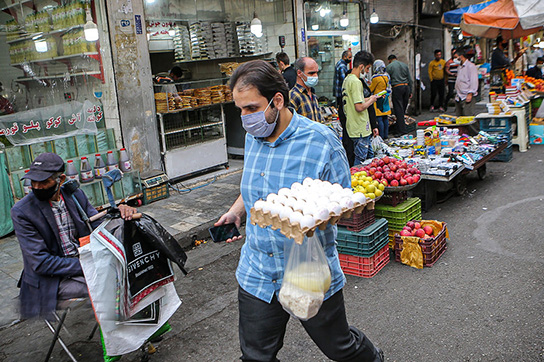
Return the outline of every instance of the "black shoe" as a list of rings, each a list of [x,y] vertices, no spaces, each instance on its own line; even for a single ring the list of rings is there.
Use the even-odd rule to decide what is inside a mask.
[[[384,357],[384,353],[383,352],[380,348],[376,347],[377,355],[378,355],[380,359],[379,361],[383,362],[385,361]]]

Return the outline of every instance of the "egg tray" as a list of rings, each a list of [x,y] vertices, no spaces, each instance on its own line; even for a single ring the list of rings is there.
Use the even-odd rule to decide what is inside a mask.
[[[298,222],[292,224],[288,218],[280,219],[279,214],[273,214],[269,211],[258,210],[252,207],[250,210],[250,221],[252,225],[257,225],[260,227],[265,228],[269,226],[274,230],[279,230],[285,236],[294,240],[296,243],[301,244],[306,236],[310,237],[314,235],[316,229],[325,230],[328,224],[335,225],[341,218],[350,218],[353,213],[361,213],[365,210],[374,210],[375,200],[367,199],[364,204],[359,204],[351,208],[344,208],[339,215],[334,215],[331,213],[328,219],[320,221],[310,228],[306,227],[302,229]]]

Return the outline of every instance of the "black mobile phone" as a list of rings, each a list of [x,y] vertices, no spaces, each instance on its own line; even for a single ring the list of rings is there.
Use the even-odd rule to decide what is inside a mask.
[[[237,236],[241,236],[235,224],[231,223],[232,224],[224,224],[219,226],[213,227],[209,229],[210,235],[214,242],[222,242]]]

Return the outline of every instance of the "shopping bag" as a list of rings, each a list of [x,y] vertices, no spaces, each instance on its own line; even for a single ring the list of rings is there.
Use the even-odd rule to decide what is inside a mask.
[[[286,265],[278,299],[285,310],[295,317],[301,320],[307,320],[315,316],[318,312],[324,299],[325,294],[329,288],[331,283],[331,275],[329,266],[321,243],[315,234],[311,237],[305,237],[301,245],[292,240],[285,244],[286,254],[285,259]]]
[[[371,148],[373,151],[375,155],[382,153],[383,143],[384,143],[383,139],[379,136],[376,136],[372,138],[371,143]]]

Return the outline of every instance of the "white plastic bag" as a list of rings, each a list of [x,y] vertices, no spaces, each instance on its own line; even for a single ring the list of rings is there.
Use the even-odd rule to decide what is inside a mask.
[[[382,153],[382,150],[384,142],[382,138],[378,135],[378,136],[373,137],[371,143],[371,148],[373,151],[375,155]]]
[[[325,294],[329,288],[331,283],[331,275],[329,266],[321,243],[315,234],[311,237],[305,237],[302,244],[299,244],[294,241],[285,245],[286,253],[286,265],[282,284],[278,298],[284,309],[296,318],[303,320],[308,320],[317,314],[322,304]]]

